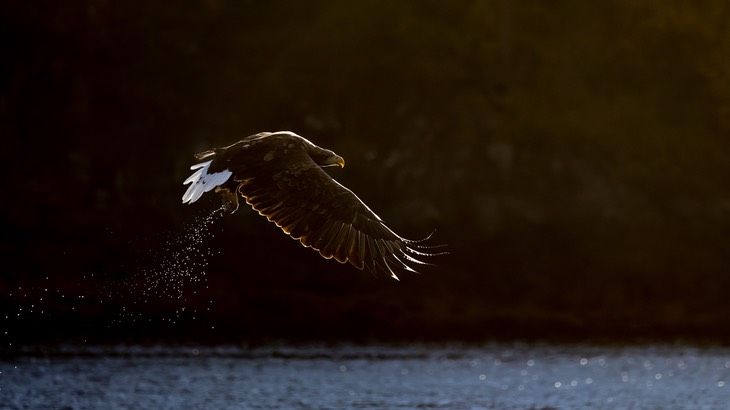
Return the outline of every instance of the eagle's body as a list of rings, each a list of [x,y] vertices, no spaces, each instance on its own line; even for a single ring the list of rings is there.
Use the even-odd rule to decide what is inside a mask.
[[[204,193],[214,189],[222,195],[225,209],[232,213],[238,209],[238,193],[257,211],[303,245],[317,250],[325,258],[333,258],[342,263],[348,262],[359,269],[367,267],[374,271],[383,270],[397,278],[390,265],[413,271],[405,262],[424,264],[412,256],[431,256],[415,249],[418,241],[411,241],[396,234],[352,192],[329,176],[321,167],[337,165],[344,167],[344,159],[331,151],[318,147],[306,139],[288,131],[255,134],[227,147],[210,150],[195,155],[197,160],[207,160],[190,168],[196,171],[183,184],[191,184],[182,198],[184,204],[195,202]]]

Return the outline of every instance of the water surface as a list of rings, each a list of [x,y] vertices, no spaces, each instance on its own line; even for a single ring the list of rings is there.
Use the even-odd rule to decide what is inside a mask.
[[[361,346],[357,345],[317,346],[208,347],[132,346],[106,347],[66,346],[41,354],[36,351],[0,362],[0,409],[207,409],[372,408],[407,409],[430,408],[457,409],[545,409],[620,408],[643,409],[673,408],[702,409],[730,409],[730,349],[674,346],[607,347],[511,344],[490,344],[478,347],[456,345],[434,346]]]

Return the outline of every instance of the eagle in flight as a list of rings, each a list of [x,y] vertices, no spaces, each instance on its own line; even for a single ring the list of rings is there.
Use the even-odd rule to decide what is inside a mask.
[[[398,279],[394,271],[400,269],[416,272],[408,263],[424,265],[430,264],[416,258],[433,256],[440,253],[427,252],[430,247],[420,244],[431,236],[416,241],[403,238],[387,227],[381,219],[350,190],[336,181],[321,168],[332,166],[344,167],[344,159],[331,151],[317,146],[308,140],[290,131],[257,133],[231,145],[194,154],[197,160],[204,161],[190,167],[195,172],[182,183],[190,185],[182,198],[182,203],[193,203],[205,193],[214,190],[222,196],[224,210],[232,214],[239,208],[238,195],[242,196],[251,207],[304,246],[318,251],[323,258],[334,258],[341,263],[349,263],[359,269],[366,267],[373,272],[383,271]]]

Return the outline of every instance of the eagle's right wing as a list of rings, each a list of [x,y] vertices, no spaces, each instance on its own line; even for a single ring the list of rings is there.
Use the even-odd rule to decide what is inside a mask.
[[[408,240],[395,233],[351,191],[337,182],[303,152],[287,157],[285,163],[272,161],[271,167],[263,169],[253,177],[242,180],[238,189],[241,194],[251,206],[293,238],[299,240],[303,245],[317,250],[325,258],[334,258],[341,263],[348,262],[359,269],[367,267],[373,271],[385,271],[395,278],[394,267],[414,271],[407,263],[427,264],[415,258],[433,255],[417,249],[422,248],[417,241]]]

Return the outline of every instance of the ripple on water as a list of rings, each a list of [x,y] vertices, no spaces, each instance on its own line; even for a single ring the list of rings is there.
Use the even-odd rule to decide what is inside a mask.
[[[248,348],[236,346],[204,347],[200,346],[106,347],[67,346],[49,355],[34,355],[31,350],[10,362],[0,362],[0,403],[9,403],[8,408],[56,406],[93,407],[101,403],[114,407],[248,408],[252,407],[275,408],[322,407],[331,408],[574,408],[623,406],[629,402],[633,408],[674,408],[681,406],[696,408],[727,408],[729,367],[729,349],[699,349],[678,346],[602,347],[516,344],[512,345],[489,344],[481,347],[447,346],[297,346],[277,345]]]

